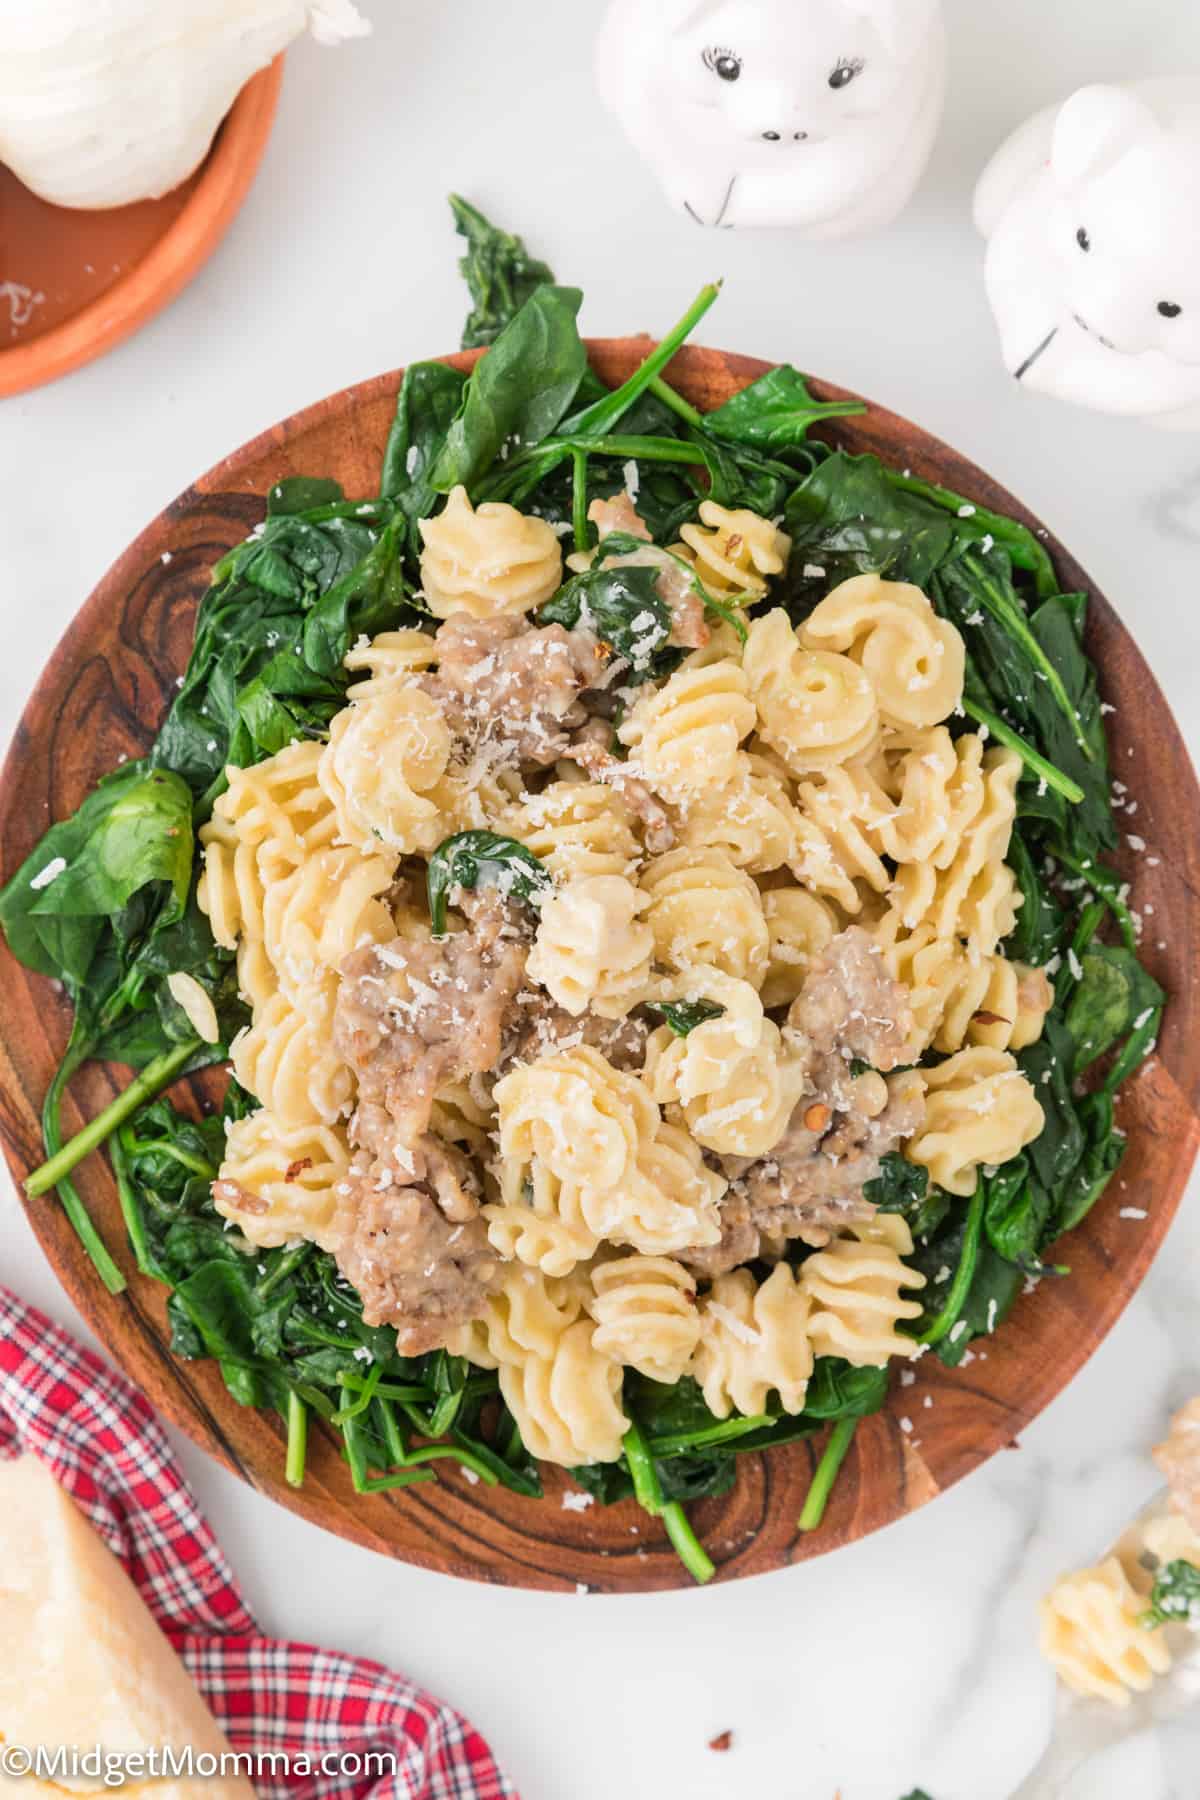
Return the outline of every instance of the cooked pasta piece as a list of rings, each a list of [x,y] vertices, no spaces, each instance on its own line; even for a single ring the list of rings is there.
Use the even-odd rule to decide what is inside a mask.
[[[265,883],[259,867],[258,846],[243,840],[235,824],[215,813],[199,832],[205,862],[197,889],[197,904],[208,919],[216,943],[229,951],[236,948],[241,937],[262,939]]]
[[[388,686],[404,684],[408,676],[426,671],[436,665],[438,654],[434,634],[417,629],[403,629],[379,634],[371,639],[360,639],[344,657],[344,667],[359,678],[347,688],[348,701],[360,701],[373,697]]]
[[[893,1356],[912,1356],[920,1350],[915,1340],[896,1330],[902,1321],[918,1318],[923,1310],[919,1302],[903,1298],[901,1289],[921,1290],[927,1279],[900,1260],[913,1251],[912,1237],[906,1222],[897,1215],[878,1214],[872,1221],[851,1224],[849,1236],[838,1238],[808,1258],[802,1266],[799,1279],[814,1305],[808,1330],[816,1355],[840,1356],[853,1366],[882,1366]]]
[[[878,821],[879,844],[885,854],[898,863],[931,863],[944,868],[953,858],[965,832],[984,805],[983,739],[973,731],[953,739],[944,725],[921,731],[887,732],[871,772],[893,805]]]
[[[282,985],[303,1005],[298,990],[317,988],[326,974],[331,976],[352,951],[370,943],[381,943],[395,935],[391,914],[379,896],[387,892],[393,880],[393,859],[345,848],[320,850],[290,873],[268,885],[264,905],[263,938]]]
[[[620,1406],[622,1374],[620,1365],[594,1348],[595,1325],[582,1318],[561,1333],[551,1356],[528,1355],[521,1363],[501,1363],[498,1380],[504,1400],[517,1423],[523,1443],[537,1458],[568,1467],[618,1460],[629,1423]]]
[[[878,852],[880,821],[892,808],[862,768],[853,767],[828,770],[821,778],[800,782],[796,792],[799,818],[798,849],[790,865],[805,887],[832,900],[853,917],[863,909],[858,882],[880,895],[888,893],[893,877]]]
[[[417,687],[398,682],[384,685],[365,699],[351,703],[334,717],[317,775],[336,816],[338,840],[366,853],[386,847],[397,853],[429,852],[452,831],[435,791],[448,769],[452,743],[450,731],[435,700]]]
[[[344,1133],[332,1125],[314,1122],[291,1126],[264,1109],[234,1122],[227,1134],[225,1156],[212,1190],[215,1210],[236,1225],[251,1243],[262,1248],[276,1248],[295,1240],[309,1240],[328,1252],[336,1249],[339,1240],[335,1222],[340,1187],[346,1183],[351,1153]]]
[[[680,530],[681,543],[674,549],[693,563],[706,591],[723,601],[738,594],[760,601],[767,594],[770,579],[783,574],[791,548],[791,538],[768,520],[747,509],[730,510],[709,499],[699,505],[699,523],[686,523]]]
[[[906,1060],[916,1061],[930,1046],[946,1054],[974,1045],[1017,1052],[1040,1039],[1053,999],[1053,988],[1044,971],[997,955],[972,955],[959,940],[937,937],[929,923],[908,934],[901,930],[894,912],[876,930],[889,973],[908,988],[915,1029],[906,1050]]]
[[[777,1391],[783,1411],[793,1415],[802,1412],[814,1361],[814,1349],[809,1332],[811,1297],[788,1264],[781,1261],[760,1286],[749,1271],[741,1268],[718,1277],[700,1303],[700,1341],[691,1366],[710,1412],[722,1420],[735,1410],[748,1416],[764,1412],[771,1391]]]
[[[653,1138],[659,1123],[658,1109],[640,1080],[615,1069],[598,1051],[586,1045],[520,1065],[496,1085],[501,1156],[527,1162],[536,1156],[545,1167],[564,1181],[574,1181],[599,1189],[612,1189],[636,1164],[640,1145]]]
[[[763,902],[755,883],[721,850],[684,848],[650,860],[641,877],[641,887],[648,900],[646,921],[652,932],[658,961],[677,971],[705,964],[758,986],[767,968],[768,931]]]
[[[529,1164],[502,1158],[499,1174],[500,1199],[483,1207],[490,1245],[505,1259],[516,1259],[550,1277],[562,1277],[594,1254],[600,1243],[599,1234],[591,1229],[581,1207],[586,1192],[578,1182],[565,1183],[536,1157]]]
[[[351,1111],[356,1093],[353,1074],[333,1049],[331,1039],[333,1009],[327,993],[311,999],[306,1009],[297,1008],[286,995],[278,991],[262,1007],[256,1008],[252,1024],[233,1040],[230,1057],[237,1080],[286,1127],[317,1123],[334,1124]]]
[[[451,1354],[464,1356],[476,1366],[493,1370],[505,1364],[519,1366],[530,1356],[551,1360],[564,1331],[581,1317],[589,1290],[585,1279],[550,1279],[535,1269],[519,1263],[503,1267],[496,1290],[487,1297],[482,1316],[457,1329],[446,1344]]]
[[[726,1178],[705,1164],[700,1147],[687,1130],[663,1121],[654,1136],[642,1139],[635,1164],[618,1186],[606,1189],[583,1187],[577,1205],[598,1237],[619,1245],[626,1245],[646,1255],[671,1255],[694,1245],[708,1246],[720,1241],[719,1203],[727,1188]]]
[[[666,1025],[653,1033],[647,1043],[646,1078],[657,1099],[678,1104],[690,1134],[698,1144],[721,1155],[757,1158],[766,1155],[781,1139],[805,1084],[804,1065],[786,1052],[779,1028],[759,1011],[756,1019],[745,997],[736,998],[735,987],[743,988],[757,1001],[747,983],[735,984],[709,971],[700,991],[706,996],[722,992],[730,997],[725,1015],[696,1026],[684,1040],[674,1036]]]
[[[668,1024],[658,1029],[648,1041],[645,1062],[645,1080],[658,1102],[684,1103],[722,1091],[733,1076],[737,1064],[760,1047],[766,1022],[761,1000],[753,985],[710,967],[687,970],[660,987],[658,1003],[700,1004],[719,1008],[719,1013],[693,1026],[684,1037],[676,1034]]]
[[[639,776],[658,794],[680,801],[731,779],[738,767],[738,747],[755,727],[755,708],[747,694],[746,676],[736,661],[729,659],[696,667],[688,661],[659,687],[643,692],[617,730],[619,740],[632,751],[631,762]]]
[[[1023,768],[1019,756],[1004,748],[988,750],[982,759],[983,794],[980,806],[957,840],[948,838],[931,861],[900,865],[892,889],[892,906],[909,931],[927,921],[939,938],[964,937],[972,951],[988,956],[1013,929],[1022,897],[1015,876],[1005,863],[1016,815],[1016,789]]]
[[[270,758],[246,768],[227,768],[228,789],[214,802],[214,820],[223,820],[236,828],[239,841],[263,848],[265,868],[299,864],[307,855],[334,842],[337,825],[330,804],[317,779],[324,746],[313,740],[290,745]]]
[[[743,656],[743,667],[758,714],[759,731],[764,741],[782,758],[791,774],[798,776],[829,768],[865,754],[878,735],[879,715],[872,683],[859,665],[846,656],[802,646],[784,610],[778,608],[752,621]]]
[[[790,1005],[800,991],[812,960],[831,940],[837,928],[837,921],[831,907],[801,887],[788,886],[768,890],[762,896],[762,908],[768,934],[767,972],[760,991],[763,1004],[769,1009]]]
[[[655,940],[651,926],[640,917],[649,901],[624,875],[576,877],[547,897],[541,906],[536,941],[527,961],[527,975],[542,985],[565,1011],[577,1016],[589,1008],[604,1019],[622,1018],[647,995]]]
[[[924,1125],[904,1148],[909,1160],[927,1168],[933,1180],[948,1192],[964,1196],[974,1193],[978,1169],[985,1165],[1001,1165],[1014,1157],[1043,1131],[1045,1117],[1034,1090],[1009,1053],[980,1046],[962,1050],[935,1067],[922,1071],[928,1091]]]
[[[753,874],[766,874],[786,866],[798,852],[799,820],[785,783],[773,765],[760,756],[743,752],[736,760],[731,778],[725,784],[713,785],[690,798],[680,814],[677,831],[680,844],[691,849],[722,851],[737,867]]]
[[[588,780],[559,779],[537,793],[525,793],[502,816],[497,828],[529,847],[558,879],[604,875],[628,876],[636,865],[639,849],[629,808],[612,786]]]
[[[1165,1673],[1173,1660],[1162,1629],[1150,1630],[1139,1623],[1146,1601],[1133,1587],[1115,1555],[1098,1566],[1062,1577],[1040,1605],[1042,1652],[1066,1685],[1080,1695],[1103,1699],[1118,1707],[1128,1707],[1133,1693],[1147,1692],[1156,1676]]]
[[[916,586],[888,581],[873,573],[847,579],[815,607],[800,631],[801,641],[810,651],[847,653],[860,663],[873,688],[883,723],[900,728],[934,726],[949,717],[961,703],[966,649],[957,628],[936,615],[927,596]]]
[[[441,620],[461,612],[482,619],[527,612],[548,600],[562,583],[562,552],[558,538],[546,521],[522,514],[508,503],[486,502],[474,509],[464,486],[453,488],[441,513],[419,523],[424,548],[420,560],[422,588],[430,611]]]
[[[658,1382],[673,1384],[683,1377],[700,1337],[700,1318],[696,1303],[696,1280],[681,1264],[671,1258],[631,1255],[596,1264],[591,1271],[592,1297],[587,1306],[597,1326],[593,1341],[596,1350]]]

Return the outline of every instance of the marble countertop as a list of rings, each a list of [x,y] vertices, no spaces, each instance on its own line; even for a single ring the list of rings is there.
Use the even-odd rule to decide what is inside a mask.
[[[362,376],[454,346],[465,307],[443,193],[459,188],[517,230],[585,293],[584,329],[598,335],[665,329],[704,280],[725,275],[725,295],[702,329],[707,342],[793,362],[864,392],[944,436],[1022,496],[1074,549],[1137,635],[1193,747],[1200,743],[1200,609],[1194,604],[1200,528],[1200,441],[1072,411],[1016,389],[999,366],[968,210],[973,177],[994,145],[1026,113],[1084,82],[1200,65],[1200,15],[1172,0],[1010,0],[1004,8],[947,0],[953,53],[949,115],[930,176],[906,218],[877,238],[818,250],[781,235],[706,234],[667,211],[591,89],[589,39],[597,9],[539,0],[455,0],[436,8],[363,0],[378,25],[374,42],[330,56],[305,46],[290,58],[278,125],[259,180],[228,240],[186,295],[128,345],[64,382],[0,407],[0,725],[7,736],[43,661],[85,594],[131,537],[196,474],[272,421]],[[1094,1359],[1019,1443],[923,1512],[817,1564],[711,1591],[627,1599],[569,1598],[487,1589],[390,1563],[324,1535],[260,1498],[176,1438],[185,1466],[267,1630],[376,1656],[442,1691],[489,1735],[527,1800],[835,1800],[894,1800],[919,1784],[938,1800],[1001,1800],[1033,1760],[1048,1730],[1053,1683],[1035,1653],[1034,1601],[1053,1575],[1095,1552],[1156,1485],[1146,1453],[1174,1405],[1200,1388],[1195,1298],[1200,1281],[1200,1194],[1196,1182],[1145,1286]],[[1197,1800],[1200,1733],[1136,1741],[1071,1787],[1075,1799]],[[0,1276],[60,1320],[78,1327],[4,1180],[0,1211]],[[707,1740],[729,1728],[733,1749],[714,1755]]]

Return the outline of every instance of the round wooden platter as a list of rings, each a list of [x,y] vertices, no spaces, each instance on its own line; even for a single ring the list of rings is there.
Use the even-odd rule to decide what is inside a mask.
[[[1147,910],[1146,961],[1172,996],[1157,1053],[1122,1096],[1121,1121],[1130,1141],[1121,1175],[1084,1225],[1059,1250],[1072,1275],[1020,1300],[1010,1321],[965,1367],[951,1373],[927,1355],[881,1415],[864,1422],[819,1534],[800,1536],[796,1522],[822,1439],[743,1459],[733,1492],[694,1507],[696,1525],[724,1580],[768,1571],[841,1546],[917,1508],[1014,1440],[1083,1365],[1136,1291],[1177,1207],[1200,1136],[1200,1003],[1192,972],[1200,963],[1200,795],[1183,742],[1151,673],[1110,606],[1095,594],[1088,637],[1108,703],[1114,773],[1139,801],[1135,827],[1148,852],[1124,859],[1135,906]],[[285,1487],[280,1421],[234,1403],[213,1363],[182,1363],[169,1352],[164,1288],[135,1274],[107,1159],[93,1155],[79,1174],[84,1196],[130,1282],[123,1296],[108,1296],[53,1198],[27,1203],[31,1223],[67,1291],[104,1345],[165,1415],[246,1480],[314,1522],[362,1544],[432,1569],[482,1580],[543,1589],[633,1592],[689,1585],[659,1528],[633,1505],[564,1509],[565,1482],[551,1470],[542,1502],[471,1484],[447,1463],[436,1485],[359,1498],[332,1439],[316,1430],[304,1489]],[[194,613],[214,560],[262,518],[267,489],[292,474],[336,476],[350,494],[373,494],[400,375],[392,372],[332,397],[282,423],[217,466],[153,522],[102,581],[57,648],[19,725],[0,789],[0,859],[7,879],[50,821],[72,811],[99,776],[147,747],[189,653]],[[68,1033],[67,1006],[46,981],[28,973],[1,950],[6,1016],[0,1075],[0,1126],[11,1170],[19,1181],[41,1160],[38,1109]],[[1014,499],[962,457],[908,422],[873,406],[863,417],[838,422],[830,437],[853,451],[869,450],[1042,529]],[[672,379],[701,409],[718,405],[768,366],[748,358],[689,347],[673,364]],[[595,341],[591,360],[604,379],[615,385],[646,355],[649,339]],[[120,1074],[92,1067],[76,1084],[66,1123],[73,1129],[117,1091]],[[1047,536],[1065,590],[1095,589],[1069,554]],[[844,391],[816,382],[821,397],[844,397]],[[1121,1217],[1127,1207],[1145,1209],[1145,1220]]]

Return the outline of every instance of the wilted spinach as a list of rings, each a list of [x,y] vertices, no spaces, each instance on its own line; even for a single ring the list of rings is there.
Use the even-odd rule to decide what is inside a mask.
[[[468,285],[473,308],[464,325],[461,342],[464,349],[490,345],[538,287],[554,284],[555,278],[548,265],[530,256],[522,239],[493,225],[480,211],[458,195],[449,196],[457,231],[467,240],[467,251],[458,266]]]
[[[446,839],[431,856],[428,866],[428,896],[434,936],[445,935],[448,898],[456,888],[474,889],[482,885],[498,885],[506,896],[538,904],[552,887],[552,876],[536,855],[514,839],[483,830],[469,830]]]
[[[1185,1559],[1171,1561],[1156,1577],[1152,1590],[1150,1607],[1140,1616],[1140,1623],[1148,1630],[1167,1624],[1200,1625],[1200,1568]]]

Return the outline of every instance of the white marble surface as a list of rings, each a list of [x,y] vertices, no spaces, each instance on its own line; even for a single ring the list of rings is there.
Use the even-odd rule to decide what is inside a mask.
[[[1200,437],[1176,437],[1070,411],[1017,390],[999,367],[968,210],[972,178],[1000,136],[1035,107],[1085,81],[1200,65],[1200,17],[1174,0],[1012,0],[1002,7],[948,0],[953,59],[949,118],[928,181],[909,214],[881,238],[807,250],[784,236],[705,235],[668,211],[590,90],[592,9],[553,0],[453,0],[436,8],[363,0],[378,22],[375,41],[332,60],[305,48],[291,58],[277,131],[259,181],[225,246],[185,296],[130,344],[63,383],[0,406],[0,714],[7,733],[49,649],[90,587],[136,531],[197,473],[266,424],[357,377],[453,346],[464,308],[442,194],[458,187],[525,233],[587,296],[583,322],[593,334],[664,329],[712,274],[728,277],[707,341],[795,362],[875,396],[957,444],[1017,491],[1071,544],[1135,630],[1194,746],[1200,739],[1200,611],[1194,602],[1200,526]],[[255,1496],[181,1442],[181,1457],[267,1628],[377,1656],[442,1690],[487,1731],[528,1800],[834,1800],[893,1800],[920,1783],[938,1800],[1000,1800],[1031,1763],[1048,1727],[1052,1686],[1034,1651],[1033,1603],[1049,1576],[1096,1549],[1155,1485],[1145,1453],[1173,1404],[1200,1387],[1195,1298],[1200,1279],[1200,1196],[1195,1187],[1144,1289],[1100,1352],[1021,1442],[929,1509],[823,1563],[709,1592],[614,1600],[497,1592],[390,1564],[321,1534]],[[1076,1799],[1197,1800],[1200,1760],[1144,1740],[1071,1788]],[[6,1185],[0,1211],[0,1275],[57,1318],[76,1325]],[[725,1727],[736,1733],[732,1752],[715,1756],[705,1741]]]

